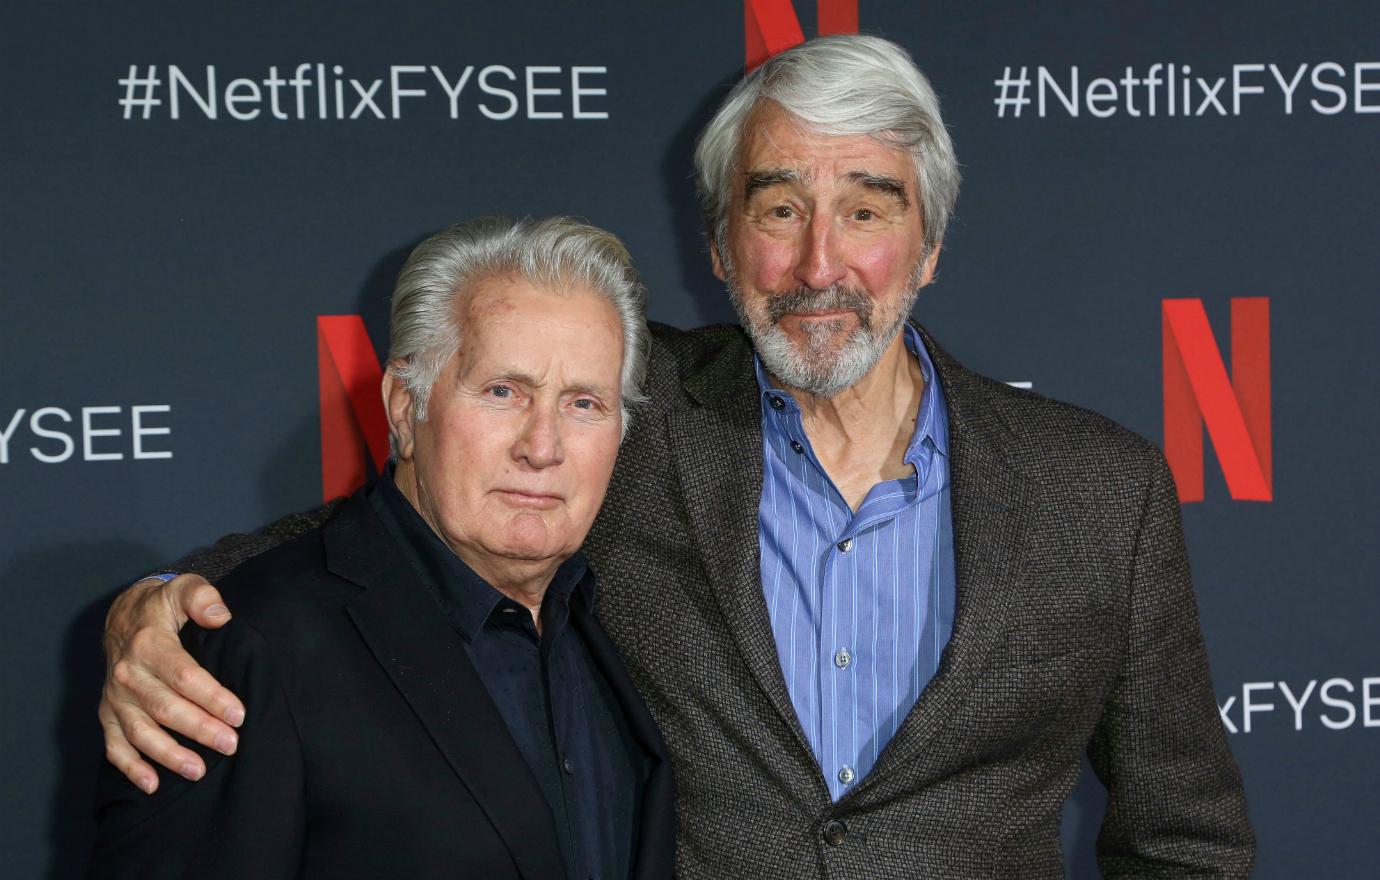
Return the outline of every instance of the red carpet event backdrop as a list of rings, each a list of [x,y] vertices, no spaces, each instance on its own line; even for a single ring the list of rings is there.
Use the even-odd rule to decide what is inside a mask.
[[[93,775],[103,753],[94,710],[103,669],[98,634],[109,598],[120,585],[230,530],[246,530],[349,489],[387,458],[377,388],[392,280],[412,245],[445,224],[481,214],[578,214],[624,238],[649,285],[652,318],[685,327],[733,319],[726,296],[711,274],[694,198],[690,153],[697,130],[744,67],[817,32],[875,32],[907,46],[938,90],[966,177],[933,286],[922,293],[915,316],[970,368],[1104,413],[1163,445],[1178,483],[1222,721],[1245,777],[1264,878],[1376,877],[1380,863],[1380,467],[1377,462],[1380,300],[1380,10],[1374,2],[1050,4],[876,0],[649,2],[76,4],[59,1],[3,10],[0,280],[0,468],[5,524],[1,553],[5,799],[0,875],[75,877],[90,842]],[[1088,773],[1064,815],[1070,875],[1096,877],[1092,849],[1104,795]]]

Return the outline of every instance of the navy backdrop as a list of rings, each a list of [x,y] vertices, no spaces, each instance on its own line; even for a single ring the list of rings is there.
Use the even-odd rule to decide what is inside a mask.
[[[652,318],[684,326],[730,319],[732,310],[708,270],[688,161],[696,131],[744,65],[748,34],[742,0],[703,3],[247,2],[11,5],[1,12],[0,319],[0,600],[0,754],[6,782],[0,868],[4,877],[71,876],[84,864],[100,739],[94,711],[101,673],[98,629],[119,584],[225,532],[252,528],[323,495],[316,316],[359,313],[382,353],[390,283],[411,245],[443,225],[481,213],[577,213],[625,239],[652,291]],[[1380,557],[1377,553],[1376,277],[1380,277],[1380,8],[1371,0],[1323,4],[1153,3],[1088,4],[861,0],[859,25],[907,46],[939,90],[966,177],[935,285],[922,295],[916,316],[970,367],[1103,412],[1159,442],[1166,437],[1164,365],[1185,362],[1204,388],[1230,374],[1235,394],[1170,414],[1168,431],[1205,438],[1203,499],[1183,506],[1218,698],[1245,780],[1260,841],[1259,877],[1375,877],[1380,871]],[[1096,781],[1084,780],[1065,820],[1072,876],[1096,876],[1090,853],[1101,803]],[[1207,318],[1216,346],[1165,347],[1164,302],[1184,298]],[[1267,476],[1269,500],[1249,500],[1224,477],[1223,460]],[[1232,300],[1267,298],[1269,327],[1233,326]],[[1248,422],[1253,443],[1218,452],[1232,418]],[[750,0],[767,26],[790,15],[789,2]],[[800,0],[794,11],[805,35],[817,31],[816,4]],[[1257,353],[1233,367],[1233,344]]]

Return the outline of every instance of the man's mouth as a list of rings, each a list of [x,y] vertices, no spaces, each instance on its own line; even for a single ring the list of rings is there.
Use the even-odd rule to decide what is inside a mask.
[[[515,507],[539,510],[551,509],[560,505],[564,500],[562,496],[554,494],[516,489],[499,489],[494,491],[505,503]]]
[[[864,329],[870,329],[873,304],[865,293],[838,285],[822,290],[801,289],[774,295],[767,300],[766,309],[769,321],[779,325],[788,319],[803,323],[838,321],[851,317]]]
[[[833,320],[850,316],[856,316],[855,311],[844,309],[834,309],[830,310],[804,311],[795,311],[786,313],[781,316],[782,320],[793,318],[797,320],[812,321]]]

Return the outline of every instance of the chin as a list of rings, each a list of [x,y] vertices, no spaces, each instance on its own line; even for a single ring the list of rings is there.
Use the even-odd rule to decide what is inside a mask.
[[[517,528],[510,527],[496,542],[502,555],[513,560],[538,561],[550,559],[561,554],[567,544],[545,527],[537,529],[524,525]]]
[[[549,550],[545,548],[538,548],[526,546],[505,546],[497,549],[497,555],[512,562],[537,563],[542,563],[562,558],[558,552]]]

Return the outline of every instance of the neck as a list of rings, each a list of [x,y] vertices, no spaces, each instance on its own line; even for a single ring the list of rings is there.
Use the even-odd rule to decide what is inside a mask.
[[[785,386],[773,377],[772,381],[792,395],[800,405],[804,430],[817,459],[848,505],[856,511],[872,487],[881,481],[903,478],[914,471],[903,459],[911,441],[925,383],[917,359],[906,350],[903,334],[898,334],[870,371],[854,385],[834,397],[824,398]]]
[[[480,553],[450,538],[440,526],[433,512],[433,505],[426,503],[424,488],[420,486],[415,468],[410,461],[398,461],[395,467],[394,481],[400,491],[431,529],[453,553],[481,578],[500,593],[527,608],[540,632],[540,609],[545,594],[560,564],[549,560],[534,560],[515,559]]]

